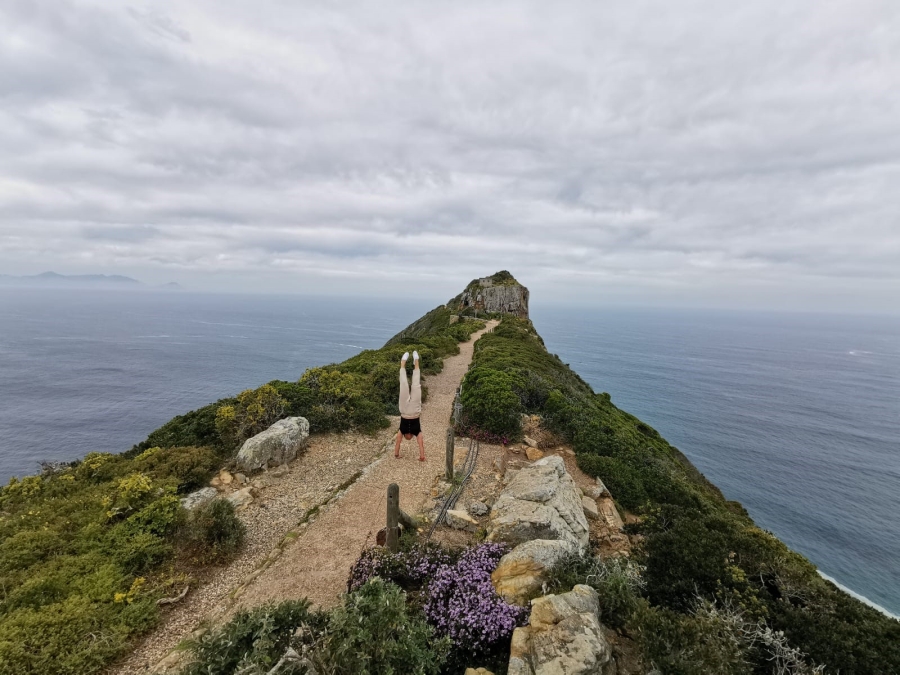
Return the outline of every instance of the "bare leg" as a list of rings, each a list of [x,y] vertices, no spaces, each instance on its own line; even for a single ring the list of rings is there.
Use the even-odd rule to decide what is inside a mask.
[[[396,435],[394,454],[395,458],[400,458],[400,451],[402,436],[402,434],[398,431]]]
[[[420,432],[417,436],[417,441],[419,448],[420,452],[419,461],[425,461],[424,446],[424,435]]]

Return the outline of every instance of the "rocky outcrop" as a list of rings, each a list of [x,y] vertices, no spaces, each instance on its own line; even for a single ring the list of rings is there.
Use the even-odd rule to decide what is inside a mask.
[[[563,540],[583,549],[588,545],[588,524],[583,511],[580,492],[569,474],[561,457],[551,455],[519,470],[503,490],[492,508],[488,532],[488,541],[500,541],[515,545],[536,539]]]
[[[508,675],[609,675],[615,667],[611,659],[611,649],[598,618],[599,612],[599,601],[596,591],[588,586],[576,585],[571,592],[558,595],[549,595],[534,600],[528,626],[515,629],[512,641]]]
[[[236,460],[238,465],[242,470],[251,471],[282,464],[293,460],[304,445],[309,435],[309,423],[304,417],[291,417],[280,420],[264,431],[252,437],[245,442],[238,453]]]
[[[540,592],[549,569],[567,555],[586,549],[588,542],[588,525],[583,509],[581,493],[566,469],[562,458],[553,454],[515,472],[493,506],[488,527],[488,540],[511,543],[516,547],[502,558],[491,578],[497,592],[509,602],[523,605]]]
[[[498,594],[508,602],[524,606],[533,598],[540,594],[548,572],[556,563],[577,550],[575,545],[568,541],[543,539],[529,541],[521,544],[504,556],[491,576],[492,582]]]
[[[452,300],[450,304],[451,309],[462,312],[468,309],[474,309],[486,312],[512,314],[524,318],[528,318],[528,309],[529,291],[515,280],[509,272],[501,271],[492,276],[475,280],[469,284],[464,292]]]

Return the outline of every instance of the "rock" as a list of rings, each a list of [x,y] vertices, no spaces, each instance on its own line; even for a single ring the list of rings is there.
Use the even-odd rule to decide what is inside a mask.
[[[251,492],[252,488],[244,488],[234,492],[226,497],[227,500],[232,503],[235,509],[240,509],[252,503],[253,499]]]
[[[601,492],[608,492],[608,490],[602,480],[598,477],[596,477],[595,480],[597,487],[601,488]]]
[[[214,488],[219,488],[222,484],[220,478],[217,476],[210,480],[210,486]]]
[[[449,318],[449,325],[453,325],[459,321],[459,316],[457,315],[451,315]]]
[[[573,590],[565,594],[544,596],[533,601],[529,625],[515,630],[512,639],[509,673],[517,675],[592,675],[604,673],[611,657],[611,647],[598,620],[599,602],[596,591],[586,585],[576,585]]]
[[[534,449],[538,449],[538,442],[528,436],[525,436],[524,439],[525,444],[529,447]]]
[[[180,500],[183,507],[189,511],[218,496],[218,491],[213,487],[206,487],[198,490],[194,492],[190,493]]]
[[[266,430],[246,440],[237,455],[237,465],[245,471],[252,471],[264,468],[270,465],[281,465],[294,459],[305,443],[309,435],[309,423],[304,417],[289,417],[276,422]]]
[[[544,453],[540,450],[536,448],[529,446],[526,450],[526,455],[529,461],[536,461],[541,459],[544,457]]]
[[[600,486],[593,486],[584,491],[585,496],[595,500],[601,497],[605,493],[605,488]]]
[[[478,517],[486,515],[490,510],[488,506],[484,503],[480,501],[471,501],[468,505],[468,512],[473,516]]]
[[[600,500],[597,504],[599,518],[611,528],[621,529],[624,525],[612,499],[608,497]]]
[[[479,667],[478,669],[472,668],[467,668],[464,675],[494,675],[494,673],[484,668]]]
[[[275,478],[279,478],[284,476],[289,473],[289,467],[286,465],[282,465],[277,467],[272,470],[271,475]]]
[[[583,549],[588,546],[588,525],[574,481],[566,471],[563,459],[555,455],[546,457],[514,473],[492,508],[488,541],[502,541],[515,545],[534,539],[555,539],[568,541]]]
[[[236,473],[234,476],[235,480],[240,484],[245,484],[249,482],[248,478],[245,474],[241,473]]]
[[[464,530],[472,532],[476,531],[480,525],[466,512],[461,510],[447,510],[445,519],[447,524],[454,529]]]
[[[599,515],[597,503],[593,499],[586,497],[582,497],[582,504],[585,515],[589,520],[598,520],[600,516]]]
[[[219,475],[219,480],[222,485],[230,485],[233,481],[233,477],[231,473],[226,470],[222,470]]]
[[[510,313],[523,318],[528,318],[528,307],[529,293],[528,289],[520,285],[507,273],[505,277],[499,278],[500,273],[492,277],[477,279],[470,283],[464,292],[449,302],[448,306],[453,310],[461,312],[467,308],[474,308],[480,311],[503,313]]]
[[[532,540],[521,544],[502,557],[491,578],[497,593],[508,602],[525,606],[531,598],[539,594],[546,579],[546,572],[560,560],[577,549],[573,543],[560,540]]]

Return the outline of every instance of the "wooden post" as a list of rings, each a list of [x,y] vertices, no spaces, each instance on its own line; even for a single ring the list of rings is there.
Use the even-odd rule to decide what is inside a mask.
[[[455,439],[455,435],[453,427],[447,427],[446,447],[446,451],[445,455],[446,459],[446,478],[447,482],[452,482],[454,475],[454,459]]]
[[[399,548],[399,486],[395,483],[391,483],[387,489],[387,516],[386,537],[385,546],[392,552],[396,553]]]

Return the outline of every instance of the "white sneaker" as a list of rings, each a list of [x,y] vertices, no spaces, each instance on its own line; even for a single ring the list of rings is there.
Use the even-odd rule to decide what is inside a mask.
[[[416,362],[419,360],[419,356],[417,351],[414,350],[413,353],[414,362]]]
[[[407,351],[406,353],[405,351],[401,358],[401,362],[405,362],[407,361],[409,356],[409,352]]]

